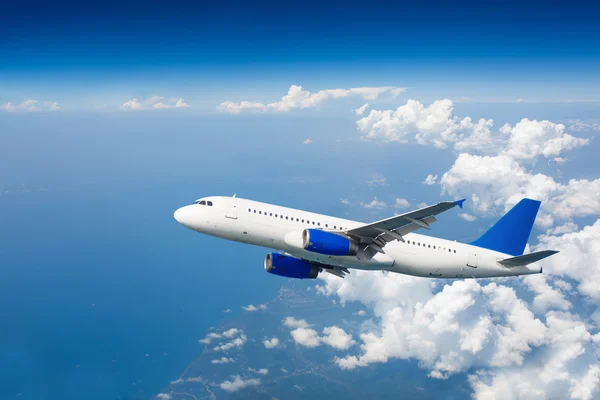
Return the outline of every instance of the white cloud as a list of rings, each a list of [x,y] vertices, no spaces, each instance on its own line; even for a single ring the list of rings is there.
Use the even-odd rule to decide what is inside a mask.
[[[543,313],[551,309],[555,309],[567,311],[571,307],[571,303],[566,299],[562,292],[557,288],[552,287],[548,284],[546,275],[540,274],[541,275],[527,276],[523,279],[531,291],[535,293],[535,296],[532,305],[534,310],[540,313]]]
[[[54,111],[58,111],[61,109],[58,103],[50,101],[39,101],[31,99],[27,99],[19,103],[14,105],[12,102],[8,102],[3,105],[0,105],[0,110],[3,110],[7,112],[35,112]]]
[[[360,203],[362,207],[369,209],[383,209],[387,208],[387,204],[384,202],[379,200],[375,197],[371,202],[367,203]]]
[[[340,201],[341,204],[347,205],[349,204],[349,200],[344,198],[341,198]]]
[[[559,250],[559,253],[547,259],[543,263],[544,272],[559,276],[563,276],[572,279],[578,283],[577,290],[593,302],[600,305],[600,218],[594,224],[585,227],[580,231],[555,235],[547,234],[539,237],[539,243],[532,248],[536,250],[549,249]]]
[[[304,140],[303,143],[305,145],[313,144],[314,142],[309,138],[308,138]]]
[[[246,311],[253,312],[261,310],[266,310],[267,308],[268,307],[264,304],[260,304],[257,306],[252,305],[254,304],[250,304],[247,306],[242,306],[242,310],[243,309]]]
[[[575,390],[576,382],[587,382],[580,388],[582,393],[597,393],[598,385],[593,367],[597,364],[596,353],[589,328],[574,315],[564,311],[545,310],[565,308],[559,300],[553,299],[541,307],[540,312],[547,312],[542,318],[537,317],[514,289],[503,285],[472,280],[451,282],[435,293],[431,281],[407,276],[390,274],[386,276],[359,271],[341,281],[323,277],[325,285],[318,288],[322,294],[338,296],[342,302],[357,301],[372,309],[379,321],[378,327],[368,329],[360,335],[360,350],[334,359],[339,368],[352,369],[387,361],[392,358],[415,359],[422,368],[428,369],[431,378],[444,379],[454,374],[476,370],[469,380],[477,398],[530,398],[532,393],[548,397],[566,398]]]
[[[364,112],[371,106],[367,103],[362,106],[354,110],[353,110],[357,116],[361,116],[365,113]]]
[[[357,121],[357,127],[364,135],[362,139],[389,142],[405,142],[414,141],[420,144],[432,145],[439,148],[445,148],[451,143],[457,151],[471,150],[476,152],[493,153],[502,149],[512,158],[533,161],[540,157],[562,160],[559,156],[562,152],[588,144],[589,139],[577,138],[565,132],[565,126],[548,121],[538,121],[525,118],[514,126],[506,124],[496,132],[492,132],[493,120],[481,118],[476,123],[469,117],[461,118],[455,115],[452,100],[438,100],[427,106],[415,100],[408,100],[406,104],[399,107],[395,110],[373,110],[366,116]]]
[[[470,214],[466,213],[458,213],[459,217],[469,222],[476,220],[476,217]]]
[[[211,363],[214,364],[225,364],[232,363],[234,362],[233,358],[223,357],[219,358],[221,359],[215,359],[211,360]]]
[[[357,312],[352,314],[355,315],[360,316],[364,316],[368,313],[364,310],[360,310]]]
[[[262,375],[267,375],[269,372],[269,370],[265,368],[257,369],[252,368],[248,368],[248,371]]]
[[[347,333],[341,328],[334,326],[327,327],[323,329],[323,336],[319,336],[317,331],[308,327],[308,323],[304,320],[297,320],[292,317],[287,317],[284,321],[284,325],[289,328],[296,328],[290,331],[290,333],[295,343],[302,346],[312,348],[320,346],[323,343],[339,350],[344,350],[355,344],[355,342],[350,334]]]
[[[324,335],[320,340],[324,343],[330,346],[340,350],[345,350],[347,349],[356,343],[352,338],[352,336],[344,331],[343,329],[335,326],[327,327],[322,331]]]
[[[284,326],[288,327],[289,328],[305,328],[309,326],[309,325],[306,320],[300,319],[302,320],[298,320],[293,317],[286,317],[284,320]]]
[[[157,399],[162,400],[171,400],[172,398],[173,397],[169,394],[165,393],[159,393],[156,397]]]
[[[396,208],[406,208],[410,207],[410,203],[407,200],[403,198],[396,198],[394,206]]]
[[[312,108],[316,107],[327,100],[344,98],[353,96],[368,100],[373,100],[383,95],[395,96],[407,89],[395,87],[364,87],[345,89],[332,89],[322,90],[314,93],[304,90],[302,86],[292,85],[289,89],[287,95],[283,96],[281,100],[266,104],[258,102],[248,101],[235,102],[229,101],[225,101],[219,105],[218,111],[229,113],[239,113],[243,111],[274,112],[287,112],[293,109],[299,109]]]
[[[367,185],[374,187],[386,186],[387,182],[387,181],[386,177],[380,174],[373,174],[370,179],[370,180],[367,181]]]
[[[200,343],[208,345],[215,340],[221,340],[221,343],[213,347],[213,351],[226,351],[230,350],[234,348],[238,348],[242,347],[247,340],[247,337],[242,330],[236,328],[232,328],[221,333],[217,333],[213,332],[208,334],[204,339],[199,340]]]
[[[435,175],[429,174],[426,178],[422,183],[422,184],[427,185],[434,185],[436,182],[438,178],[438,175]]]
[[[308,328],[296,328],[290,332],[291,335],[295,343],[305,347],[316,347],[320,345],[320,339],[318,334],[315,330]]]
[[[575,132],[600,132],[600,120],[569,120],[569,130]]]
[[[255,386],[260,385],[260,379],[243,379],[240,375],[235,375],[231,381],[226,381],[222,382],[219,386],[224,390],[228,392],[235,392],[241,389],[251,386]]]
[[[535,174],[528,171],[518,162],[506,154],[495,156],[481,156],[464,153],[459,155],[454,164],[442,177],[440,181],[444,193],[454,196],[471,197],[471,204],[473,211],[483,215],[498,214],[506,211],[524,197],[542,200],[541,211],[537,221],[538,225],[548,227],[553,224],[557,219],[567,221],[574,217],[582,217],[600,213],[600,179],[593,181],[572,179],[566,184],[557,183],[552,177],[542,174]]]
[[[521,103],[525,101],[524,100],[523,98],[517,98],[516,101],[517,103]]]
[[[280,342],[279,343],[279,339],[276,337],[275,337],[271,339],[266,339],[263,341],[263,345],[268,349],[270,349],[278,347]]]
[[[242,331],[236,328],[232,328],[220,333],[212,332],[207,335],[204,339],[199,340],[199,343],[208,344],[210,344],[213,340],[217,339],[226,338],[231,338],[242,332]]]
[[[191,107],[182,99],[169,99],[165,100],[163,97],[157,96],[153,96],[149,98],[141,101],[136,98],[134,98],[126,102],[121,105],[121,109],[134,110],[163,109],[186,108]]]

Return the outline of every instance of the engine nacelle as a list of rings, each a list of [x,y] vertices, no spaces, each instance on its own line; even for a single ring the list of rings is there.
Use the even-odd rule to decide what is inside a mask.
[[[277,253],[268,253],[265,258],[264,267],[267,272],[284,277],[300,279],[316,279],[320,271],[320,268],[305,260],[291,256]]]
[[[304,250],[332,256],[353,256],[358,254],[358,245],[353,241],[341,235],[336,234],[315,229],[305,229],[302,234],[303,246]]]

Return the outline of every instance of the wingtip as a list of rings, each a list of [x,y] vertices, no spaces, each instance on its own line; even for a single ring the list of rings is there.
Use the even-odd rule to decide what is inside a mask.
[[[466,198],[464,199],[458,200],[454,202],[457,205],[462,209],[463,208],[463,204],[466,200]]]

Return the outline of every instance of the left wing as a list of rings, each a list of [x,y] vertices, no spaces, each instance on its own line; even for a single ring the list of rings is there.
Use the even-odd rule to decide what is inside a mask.
[[[465,199],[455,201],[447,201],[382,220],[356,228],[345,230],[345,234],[354,238],[360,244],[366,245],[364,251],[367,259],[371,259],[376,252],[384,253],[383,248],[387,242],[395,240],[405,241],[402,236],[422,228],[430,229],[430,224],[436,221],[435,216],[458,205],[461,209]]]

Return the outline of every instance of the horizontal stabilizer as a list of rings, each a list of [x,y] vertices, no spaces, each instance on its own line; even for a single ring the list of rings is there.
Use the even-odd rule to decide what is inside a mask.
[[[507,267],[524,266],[541,260],[557,253],[559,251],[550,250],[547,250],[514,257],[501,260],[499,263]]]

